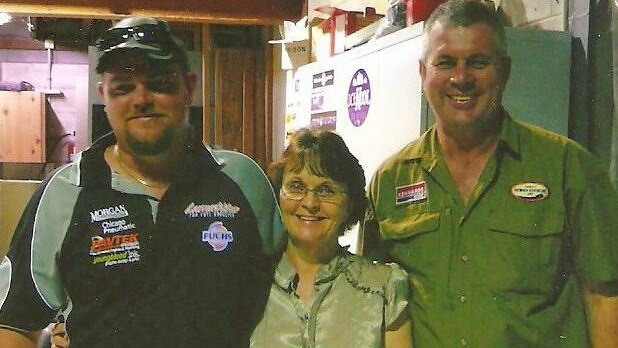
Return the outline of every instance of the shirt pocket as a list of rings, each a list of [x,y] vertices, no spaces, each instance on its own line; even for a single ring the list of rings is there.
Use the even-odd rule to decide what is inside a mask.
[[[442,268],[449,257],[441,257],[437,250],[450,250],[444,246],[449,242],[444,238],[440,228],[441,224],[441,213],[437,212],[421,212],[403,217],[394,216],[393,218],[380,221],[380,234],[387,251],[391,258],[405,268],[411,274],[415,274],[421,271],[428,271],[435,268]]]
[[[379,221],[380,233],[383,240],[388,241],[394,241],[412,238],[437,231],[440,225],[440,213],[436,212],[423,212],[402,216],[398,216],[394,214],[393,217]]]
[[[548,286],[552,284],[559,270],[561,255],[564,251],[563,246],[565,223],[565,213],[542,209],[531,209],[526,212],[514,212],[507,218],[493,218],[489,224],[488,232],[483,236],[483,253],[488,256],[487,263],[500,272],[493,272],[496,278],[512,284],[517,284],[527,290],[534,288]],[[538,289],[543,291],[549,289]]]

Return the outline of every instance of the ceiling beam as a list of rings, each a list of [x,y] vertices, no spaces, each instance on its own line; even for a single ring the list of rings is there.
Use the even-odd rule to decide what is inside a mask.
[[[158,0],[3,0],[0,4],[0,12],[6,12],[18,15],[54,17],[114,19],[130,16],[150,16],[173,21],[225,24],[266,25],[280,24],[284,20],[298,21],[303,15],[303,0]]]

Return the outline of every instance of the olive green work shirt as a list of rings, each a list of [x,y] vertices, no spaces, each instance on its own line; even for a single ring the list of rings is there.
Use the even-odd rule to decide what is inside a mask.
[[[579,281],[594,283],[618,280],[618,201],[614,190],[602,167],[593,156],[569,139],[508,118],[504,122],[496,152],[489,161],[467,203],[462,201],[438,148],[435,127],[385,161],[373,177],[369,192],[370,207],[364,226],[364,253],[371,257],[381,256],[399,263],[408,273],[412,288],[411,311],[415,347],[588,347],[589,343],[582,290]]]

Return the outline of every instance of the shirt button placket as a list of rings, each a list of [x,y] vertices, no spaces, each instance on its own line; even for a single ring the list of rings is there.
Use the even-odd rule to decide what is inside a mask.
[[[454,304],[458,307],[455,312],[457,313],[457,321],[460,322],[458,332],[454,337],[453,345],[464,347],[470,346],[467,338],[471,323],[467,322],[465,318],[469,318],[471,309],[467,302],[469,301],[468,297],[470,289],[468,285],[470,281],[470,272],[472,271],[470,261],[470,256],[467,249],[469,234],[467,234],[465,213],[463,211],[462,215],[455,217],[459,225],[453,226],[457,231],[458,238],[452,242],[454,243],[454,249],[459,256],[459,260],[453,258],[452,269],[454,273],[454,277],[452,277],[454,294]]]

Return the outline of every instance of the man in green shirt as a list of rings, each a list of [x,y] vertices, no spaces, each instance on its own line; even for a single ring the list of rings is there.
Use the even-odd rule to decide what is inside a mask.
[[[363,253],[398,261],[408,272],[413,291],[410,307],[415,347],[618,347],[618,197],[602,167],[591,154],[569,139],[512,119],[501,105],[502,95],[510,73],[510,60],[507,53],[503,15],[479,1],[453,0],[439,6],[426,23],[424,49],[420,70],[425,95],[436,116],[436,125],[383,163],[373,177],[369,192],[370,209],[363,230]]]

